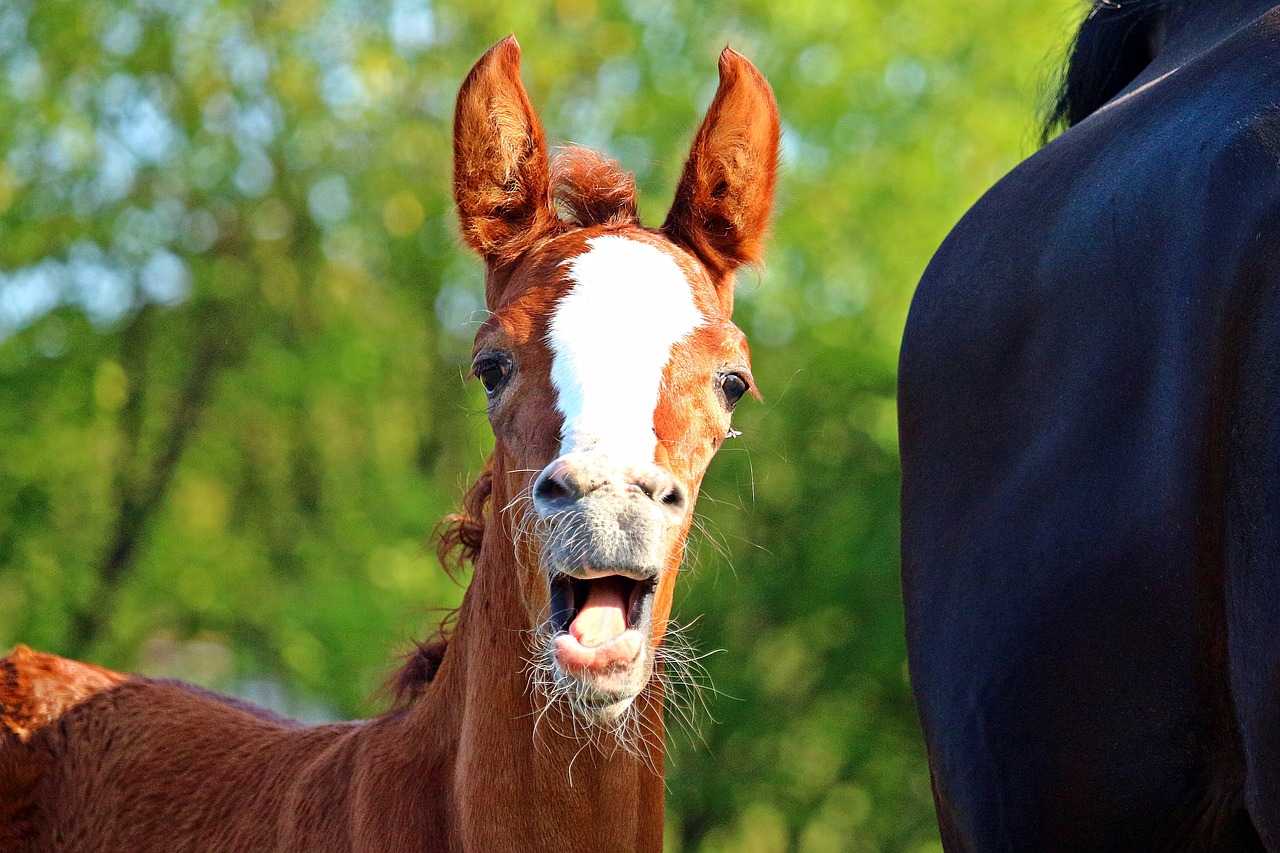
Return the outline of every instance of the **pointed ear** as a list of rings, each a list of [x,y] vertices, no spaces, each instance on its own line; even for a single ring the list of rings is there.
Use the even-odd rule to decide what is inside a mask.
[[[551,199],[548,158],[543,132],[520,80],[520,47],[512,35],[490,48],[472,69],[459,91],[454,120],[454,196],[464,240],[492,267],[512,262],[553,229],[557,221]]]
[[[763,243],[773,199],[780,139],[780,124],[774,96],[766,80],[745,57],[726,47],[719,59],[720,86],[695,137],[663,229],[669,238],[694,252],[721,281],[743,264],[759,261],[763,253]]]

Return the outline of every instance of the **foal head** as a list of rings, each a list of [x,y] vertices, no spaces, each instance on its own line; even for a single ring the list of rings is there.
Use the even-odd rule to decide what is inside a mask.
[[[780,124],[769,85],[746,59],[727,48],[720,57],[720,86],[694,141],[663,228],[644,229],[637,218],[633,179],[594,153],[572,149],[550,160],[539,123],[519,78],[520,46],[509,36],[479,60],[459,91],[454,128],[454,191],[464,239],[485,260],[488,317],[475,338],[473,372],[485,388],[496,445],[491,465],[495,521],[514,544],[527,625],[535,638],[534,661],[554,695],[567,697],[574,713],[591,721],[612,721],[624,713],[649,682],[671,607],[673,587],[702,477],[711,458],[729,433],[732,408],[752,387],[745,337],[730,319],[735,268],[759,259],[775,181]]]

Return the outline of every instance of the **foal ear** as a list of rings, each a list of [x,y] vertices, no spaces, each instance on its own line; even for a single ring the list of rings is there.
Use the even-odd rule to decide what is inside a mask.
[[[464,240],[493,267],[513,261],[554,228],[556,218],[550,195],[549,162],[543,132],[520,79],[520,47],[513,35],[496,44],[477,62],[462,85],[457,99],[453,134],[454,156],[454,196]]]
[[[669,238],[694,252],[721,281],[743,264],[759,261],[763,253],[763,241],[773,200],[780,140],[780,125],[774,94],[763,76],[746,58],[726,46],[719,59],[719,88],[695,137],[663,229]]]

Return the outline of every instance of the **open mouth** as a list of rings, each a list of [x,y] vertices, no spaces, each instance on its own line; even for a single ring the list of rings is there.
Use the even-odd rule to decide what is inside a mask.
[[[640,580],[620,574],[603,574],[589,579],[560,574],[551,581],[551,623],[555,658],[564,672],[576,676],[603,676],[613,671],[629,669],[638,659],[650,632],[656,579]]]

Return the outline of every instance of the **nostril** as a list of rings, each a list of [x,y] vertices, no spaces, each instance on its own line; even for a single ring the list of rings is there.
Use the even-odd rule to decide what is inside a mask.
[[[674,512],[680,512],[684,510],[686,503],[686,496],[682,487],[672,478],[664,474],[639,477],[634,483],[644,494],[667,509]]]
[[[669,490],[660,497],[659,501],[668,508],[674,510],[683,510],[686,504],[686,497],[683,490],[677,485],[673,484]]]
[[[544,472],[535,483],[533,493],[535,499],[547,503],[561,503],[573,500],[573,494],[565,481],[553,474]]]

